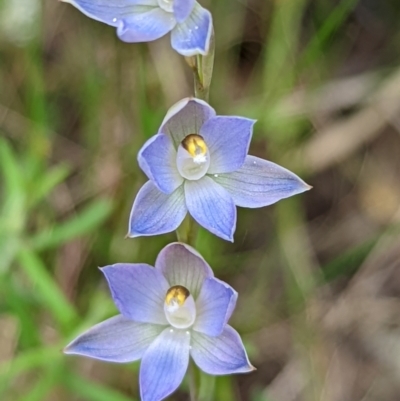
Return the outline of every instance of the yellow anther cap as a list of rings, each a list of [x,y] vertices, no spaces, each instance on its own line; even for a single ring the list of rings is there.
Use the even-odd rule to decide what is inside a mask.
[[[204,140],[200,135],[194,134],[190,134],[184,138],[182,142],[182,146],[187,150],[192,157],[195,157],[201,155],[205,155],[207,152],[207,146]]]
[[[170,288],[167,292],[165,299],[165,304],[170,305],[175,302],[180,306],[182,306],[190,295],[190,294],[189,290],[182,286],[178,285]]]

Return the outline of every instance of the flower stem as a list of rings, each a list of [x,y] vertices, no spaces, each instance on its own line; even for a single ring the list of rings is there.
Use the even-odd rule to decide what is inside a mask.
[[[189,365],[189,369],[188,373],[189,379],[189,385],[190,401],[198,401],[197,392],[197,387],[196,372],[196,368],[193,361],[191,360],[190,359]]]
[[[181,242],[185,243],[192,246],[195,246],[198,226],[197,225],[193,218],[188,213],[181,225],[176,231],[178,241]]]
[[[207,55],[198,55],[191,57],[186,58],[188,65],[192,68],[194,76],[194,92],[196,98],[204,100],[208,102],[209,98],[209,91],[213,72],[214,58],[215,48],[214,31],[211,36],[210,43],[209,51]]]

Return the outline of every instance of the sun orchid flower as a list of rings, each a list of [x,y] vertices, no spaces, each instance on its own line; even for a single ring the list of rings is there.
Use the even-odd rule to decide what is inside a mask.
[[[236,206],[254,208],[266,206],[309,189],[308,185],[292,172],[271,162],[247,154],[255,121],[247,118],[230,116],[217,116],[213,108],[203,101],[195,98],[188,98],[180,101],[169,110],[157,134],[148,140],[139,152],[138,159],[139,165],[149,179],[140,190],[134,202],[130,216],[128,237],[157,235],[173,231],[179,226],[188,212],[200,225],[221,238],[232,241],[236,225]]]
[[[194,0],[61,0],[73,5],[89,17],[115,27],[118,36],[122,41],[132,43],[153,41],[171,32],[171,46],[179,53],[184,56],[192,56],[198,54],[207,55],[212,31],[212,20],[211,13],[202,7]]]
[[[94,326],[71,342],[63,352],[70,354],[76,354],[106,361],[122,363],[135,361],[141,359],[140,374],[140,391],[142,401],[160,401],[176,390],[182,381],[187,370],[190,355],[201,370],[212,375],[221,375],[250,372],[254,369],[250,363],[239,335],[227,322],[231,316],[237,300],[237,292],[227,284],[215,278],[210,267],[200,254],[188,245],[181,243],[172,243],[165,247],[158,256],[154,268],[146,264],[117,264],[101,268],[109,284],[112,296],[120,314]]]

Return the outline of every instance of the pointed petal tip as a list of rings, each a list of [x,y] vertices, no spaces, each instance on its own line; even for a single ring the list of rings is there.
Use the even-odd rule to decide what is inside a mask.
[[[254,372],[257,371],[257,368],[255,367],[248,361],[248,364],[245,366],[240,370],[235,373],[240,373],[249,374]]]
[[[70,343],[60,350],[63,354],[70,355],[74,355],[77,354],[73,351],[72,347],[74,343],[74,340],[70,342]]]
[[[127,231],[129,232],[125,235],[124,239],[131,239],[136,237],[139,236],[139,235],[133,232]]]
[[[111,266],[108,265],[106,266],[99,266],[98,268],[102,274],[103,273],[105,275],[107,274],[105,273],[107,269]]]
[[[226,234],[221,231],[212,230],[209,228],[203,226],[206,230],[210,232],[214,235],[224,240],[229,242],[234,243],[234,238],[233,233]],[[198,224],[202,225],[199,223],[198,223]]]
[[[302,186],[301,190],[302,188],[301,192],[305,192],[310,190],[314,187],[308,184],[304,181],[300,179],[301,181]]]

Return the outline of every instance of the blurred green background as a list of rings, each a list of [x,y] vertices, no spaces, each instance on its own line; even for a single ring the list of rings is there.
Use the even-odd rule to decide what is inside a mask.
[[[400,45],[400,4],[398,0],[203,0],[214,16],[216,37],[216,61],[210,101],[219,114],[236,114],[258,119],[250,153],[284,165],[315,187],[310,191],[267,208],[252,210],[240,209],[234,244],[227,243],[201,230],[197,246],[219,276],[239,291],[239,300],[231,324],[241,332],[256,373],[213,379],[202,374],[202,401],[398,401],[400,397]],[[145,179],[137,164],[136,154],[146,139],[155,134],[168,108],[183,97],[193,95],[191,70],[169,46],[169,37],[150,44],[128,45],[117,40],[114,29],[89,19],[69,5],[53,0],[0,0],[0,401],[138,401],[138,364],[114,365],[61,354],[62,348],[81,331],[117,312],[98,267],[117,262],[152,262],[163,245],[175,240],[174,234],[138,239],[124,239],[132,200]],[[186,381],[169,400],[188,400]]]

